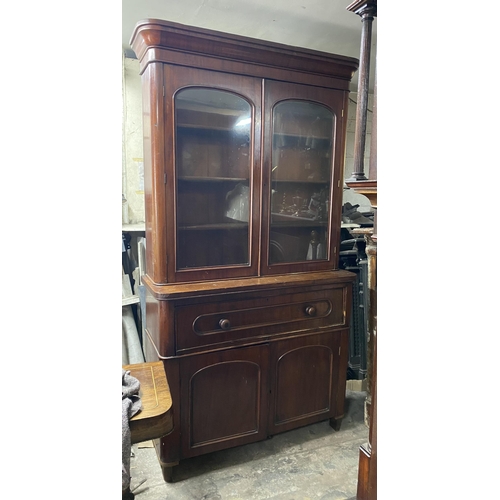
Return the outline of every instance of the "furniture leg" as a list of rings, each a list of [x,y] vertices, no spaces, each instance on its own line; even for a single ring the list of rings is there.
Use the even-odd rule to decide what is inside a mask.
[[[125,489],[127,490],[122,491],[122,500],[134,500],[135,496],[130,490],[130,488]]]
[[[173,471],[174,467],[172,466],[165,466],[163,465],[161,466],[162,470],[162,474],[165,482],[170,483],[174,482],[173,479]]]
[[[342,418],[336,418],[338,419],[332,418],[329,421],[330,425],[335,431],[339,431],[341,426],[342,420]]]

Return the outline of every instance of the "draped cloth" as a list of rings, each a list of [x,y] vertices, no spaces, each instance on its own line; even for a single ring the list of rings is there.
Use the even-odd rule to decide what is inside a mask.
[[[139,395],[140,383],[135,377],[131,376],[130,371],[122,369],[122,491],[126,490],[130,484],[130,467],[131,445],[131,437],[129,420],[142,409],[142,403]]]

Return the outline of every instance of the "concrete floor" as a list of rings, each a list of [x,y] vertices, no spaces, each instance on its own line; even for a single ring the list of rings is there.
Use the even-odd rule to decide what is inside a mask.
[[[149,442],[133,445],[131,463],[131,489],[137,500],[220,500],[266,499],[281,500],[350,500],[356,497],[359,451],[359,447],[368,440],[368,429],[364,423],[364,408],[365,392],[346,391],[346,414],[339,432],[335,432],[326,421],[276,435],[270,439],[181,461],[174,471],[174,483],[164,482],[154,447]]]

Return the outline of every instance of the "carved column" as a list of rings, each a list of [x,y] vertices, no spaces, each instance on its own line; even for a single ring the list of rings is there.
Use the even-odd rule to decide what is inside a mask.
[[[347,10],[351,11],[361,16],[362,24],[360,60],[358,83],[358,100],[356,112],[355,144],[354,151],[354,169],[349,181],[357,181],[368,180],[364,173],[364,157],[366,138],[369,81],[372,31],[372,23],[377,11],[377,0],[356,0],[347,7]]]
[[[370,148],[369,178],[375,180],[377,179],[377,73],[375,69],[374,94],[373,106],[372,123],[372,128]]]

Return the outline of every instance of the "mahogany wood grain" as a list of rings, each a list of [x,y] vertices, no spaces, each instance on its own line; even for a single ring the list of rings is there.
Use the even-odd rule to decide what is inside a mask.
[[[317,77],[323,86],[348,90],[350,81],[358,66],[358,59],[296,47],[225,33],[194,27],[157,19],[147,19],[138,23],[131,37],[130,43],[141,64],[141,72],[149,64],[156,61],[181,63],[189,58],[184,64],[195,67],[206,66],[221,71],[258,76],[270,75],[269,77],[286,81],[297,81],[298,75],[302,75],[305,83],[311,84]],[[182,55],[181,59],[171,61],[175,55]]]
[[[345,331],[332,332],[277,341],[271,344],[271,359],[270,388],[271,400],[269,416],[269,434],[274,434],[329,418],[340,421],[344,415],[344,398],[346,379],[346,372],[343,368],[342,338],[349,334]]]
[[[164,364],[165,372],[171,388],[171,395],[173,403],[173,413],[174,427],[171,433],[164,437],[153,441],[165,480],[168,481],[172,479],[171,468],[178,464],[180,459],[181,435],[182,426],[181,425],[181,416],[183,412],[180,405],[180,393],[181,389],[180,368],[180,361],[176,358],[172,358],[168,362],[160,361]],[[155,353],[150,359],[158,359]],[[149,343],[146,339],[145,343]]]
[[[318,272],[242,280],[231,280],[208,283],[196,283],[151,287],[147,275],[143,280],[146,286],[146,336],[150,338],[158,359],[179,355],[243,345],[272,338],[302,335],[334,328],[342,329],[348,326],[351,312],[353,274],[345,271]],[[205,323],[204,314],[221,314],[212,318],[212,322],[237,315],[239,310],[246,318],[246,323],[242,323],[242,318],[235,319],[236,329],[224,330],[220,328],[207,335],[197,331],[197,318]],[[321,307],[316,316],[309,316],[305,310],[317,300]],[[325,309],[325,300],[331,305],[331,309]],[[255,319],[251,311],[257,312]],[[173,293],[165,293],[168,288]]]
[[[154,297],[159,300],[176,300],[185,298],[194,299],[202,297],[238,294],[245,294],[255,292],[260,292],[264,289],[269,290],[276,290],[277,295],[289,287],[312,287],[333,284],[338,285],[352,283],[354,278],[353,273],[343,270],[287,274],[281,275],[229,280],[205,281],[193,283],[175,283],[163,285],[154,283],[149,275],[143,275],[143,281]]]
[[[187,431],[182,434],[182,457],[186,458],[264,439],[267,437],[268,376],[269,350],[260,345],[188,357],[181,365],[181,406],[184,410],[181,419],[181,427]]]
[[[349,83],[359,63],[356,59],[201,29],[158,20],[144,20],[137,25],[130,42],[139,59],[142,74],[144,122],[144,167],[146,226],[146,274],[142,277],[146,290],[146,320],[144,352],[148,362],[162,361],[171,391],[174,426],[170,434],[154,441],[165,481],[173,481],[173,468],[183,459],[263,439],[275,433],[327,419],[338,430],[344,411],[349,332],[354,274],[337,268],[341,221],[342,183]],[[285,100],[323,107],[334,118],[325,135],[300,131],[305,122],[301,117],[295,137],[305,141],[309,135],[332,143],[322,147],[325,161],[314,165],[318,177],[307,178],[308,186],[320,183],[330,202],[313,221],[294,223],[301,240],[299,256],[284,263],[273,262],[270,256],[272,139],[273,105]],[[216,139],[238,109],[201,99],[201,103],[176,106],[176,96],[186,88],[210,90],[212,96],[225,92],[234,100],[247,101],[253,127],[244,162],[228,146],[230,138]],[[237,248],[246,236],[239,219],[229,232],[222,208],[230,189],[243,180],[249,191],[248,257]],[[312,232],[318,228],[329,235],[325,259],[306,260]],[[214,144],[229,155],[215,165],[209,160]],[[212,127],[212,144],[207,139],[207,124]],[[225,241],[224,229],[235,236]],[[303,143],[304,154],[314,158]],[[298,177],[291,180],[298,185],[304,181]],[[331,175],[323,179],[322,169]]]
[[[161,467],[166,481],[173,481],[173,467],[181,460],[197,455],[259,440],[273,434],[326,419],[338,431],[343,416],[348,353],[348,332],[354,274],[343,271],[320,272],[235,280],[150,286],[150,280],[145,279],[147,295],[146,338],[148,360],[163,358],[172,389],[176,429],[156,443]],[[248,420],[242,414],[231,425],[225,419],[221,400],[241,405],[241,398],[234,396],[243,391],[238,382],[244,378],[254,389],[246,397],[260,413],[258,430],[251,431]],[[239,328],[234,336],[231,329],[205,335],[193,332],[193,325],[203,314],[234,313],[235,317],[221,314],[219,319],[227,317]],[[235,368],[248,361],[256,368],[242,374]],[[307,310],[311,303],[317,305],[316,316],[309,316]],[[270,316],[250,313],[260,306]],[[322,306],[326,297],[332,303],[331,311]],[[220,425],[231,430],[228,435],[222,435]],[[294,321],[293,314],[303,315],[301,321]],[[298,308],[295,312],[290,302],[295,302]],[[242,311],[243,317],[237,318],[238,309]],[[266,319],[268,326],[257,324]],[[260,392],[258,398],[255,392],[257,385]],[[214,387],[209,391],[199,388]],[[313,364],[318,368],[311,371]]]
[[[158,224],[172,229],[167,233],[172,236],[166,239],[166,253],[169,257],[166,281],[161,274],[156,276],[148,273],[155,283],[200,281],[209,279],[216,280],[231,278],[239,278],[258,275],[260,235],[260,209],[255,207],[260,207],[260,192],[259,188],[261,175],[260,160],[262,83],[260,79],[237,75],[227,74],[222,79],[219,73],[191,68],[175,68],[165,67],[165,114],[168,118],[165,127],[165,165],[175,165],[177,161],[175,143],[175,128],[173,106],[174,96],[177,90],[192,85],[198,85],[212,89],[227,90],[243,96],[252,105],[253,129],[251,140],[250,179],[251,197],[249,211],[252,215],[249,230],[250,252],[248,265],[226,266],[216,268],[188,269],[179,269],[176,249],[177,245],[177,235],[174,230],[179,200],[175,189],[176,175],[169,169],[166,186],[167,196],[165,205],[159,204],[153,214],[159,220]],[[203,253],[208,253],[213,245],[205,245],[198,239],[193,241],[193,246]],[[219,198],[224,202],[226,192],[221,192]]]
[[[348,287],[340,287],[311,292],[289,293],[271,297],[265,295],[258,298],[222,302],[218,300],[193,305],[179,306],[176,310],[176,322],[178,326],[177,345],[177,353],[179,354],[205,346],[233,343],[238,340],[250,338],[256,340],[260,338],[269,339],[281,334],[289,335],[295,332],[307,332],[345,326]],[[225,330],[221,326],[221,321],[227,321]],[[314,308],[314,313],[307,313],[310,307]]]
[[[167,235],[171,230],[162,214],[167,194],[164,187],[165,179],[165,166],[163,152],[165,148],[165,137],[167,120],[164,113],[163,100],[163,67],[151,65],[142,77],[143,97],[143,105],[144,163],[145,223],[146,229],[145,234],[147,243],[146,250],[147,272],[158,281],[167,282],[166,262],[165,257],[167,253],[166,247]],[[159,211],[159,217],[151,216]]]
[[[359,447],[358,479],[356,496],[356,500],[369,500],[369,495],[368,491],[369,479],[370,462],[371,454],[368,448],[368,444],[367,443]]]
[[[341,211],[343,187],[341,181],[343,169],[338,167],[344,163],[344,141],[345,133],[342,116],[344,111],[347,95],[342,92],[282,82],[266,81],[264,85],[265,91],[264,114],[263,175],[263,185],[262,189],[267,195],[263,197],[262,206],[263,221],[262,262],[261,275],[292,273],[334,269],[338,268],[338,256],[340,241]],[[324,106],[333,114],[335,124],[332,138],[333,154],[330,163],[332,175],[329,181],[330,218],[328,222],[330,243],[327,247],[328,254],[326,260],[317,260],[305,261],[306,255],[303,256],[303,261],[298,263],[287,263],[270,265],[270,239],[271,217],[270,196],[269,192],[271,184],[273,166],[272,162],[272,115],[271,111],[277,103],[286,99],[308,100]]]

